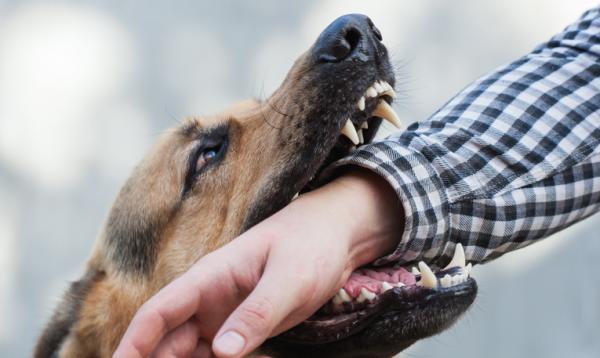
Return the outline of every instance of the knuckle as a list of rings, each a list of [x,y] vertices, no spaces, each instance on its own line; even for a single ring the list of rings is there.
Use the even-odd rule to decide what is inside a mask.
[[[269,331],[273,327],[274,308],[273,304],[267,299],[261,299],[259,300],[252,300],[240,306],[240,313],[239,317],[243,324],[249,328],[252,332],[260,331],[267,335]]]

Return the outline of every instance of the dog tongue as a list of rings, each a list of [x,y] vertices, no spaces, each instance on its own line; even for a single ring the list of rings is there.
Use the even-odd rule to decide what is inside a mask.
[[[391,268],[370,268],[368,269],[360,269],[353,272],[344,286],[344,288],[351,297],[355,298],[360,295],[360,290],[363,286],[372,292],[379,292],[383,281],[393,284],[401,283],[408,286],[416,283],[415,276],[403,268],[399,268],[395,269]]]

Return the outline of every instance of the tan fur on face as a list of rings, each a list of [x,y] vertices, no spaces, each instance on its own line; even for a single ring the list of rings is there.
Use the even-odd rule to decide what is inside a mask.
[[[135,311],[153,294],[188,268],[202,256],[228,242],[239,234],[247,209],[257,192],[272,172],[277,172],[277,163],[273,159],[285,162],[285,156],[278,158],[277,153],[267,156],[268,160],[260,160],[257,154],[278,150],[275,139],[269,142],[268,138],[278,138],[278,131],[265,122],[265,115],[273,122],[279,114],[264,113],[266,107],[255,101],[247,101],[233,107],[230,111],[212,117],[190,119],[184,124],[202,128],[211,127],[225,122],[229,124],[230,149],[224,162],[200,178],[199,183],[202,187],[193,189],[198,195],[192,195],[184,201],[180,201],[181,189],[189,152],[193,143],[175,130],[169,131],[134,172],[117,199],[111,213],[125,220],[133,213],[140,213],[158,222],[159,230],[156,259],[150,277],[126,274],[110,260],[112,248],[108,240],[106,227],[100,237],[88,268],[88,272],[101,272],[103,279],[92,285],[81,305],[76,323],[70,328],[71,332],[61,345],[60,356],[69,357],[106,357],[112,354]]]
[[[58,351],[64,357],[107,357],[112,354],[137,309],[162,287],[184,272],[201,257],[231,241],[247,227],[290,200],[302,184],[296,178],[291,187],[286,184],[292,178],[307,174],[308,169],[315,171],[320,160],[303,161],[299,153],[323,159],[326,150],[315,145],[325,141],[315,133],[337,138],[341,124],[332,121],[324,132],[315,124],[308,126],[306,108],[315,101],[317,94],[307,76],[306,62],[303,55],[297,62],[282,85],[266,102],[244,101],[217,115],[186,120],[180,127],[168,131],[134,171],[118,195],[99,238],[83,278],[71,287],[39,341],[35,353],[35,357],[47,357]],[[191,155],[203,138],[216,128],[226,129],[228,141],[225,157],[213,166],[207,166],[184,194],[184,185]]]

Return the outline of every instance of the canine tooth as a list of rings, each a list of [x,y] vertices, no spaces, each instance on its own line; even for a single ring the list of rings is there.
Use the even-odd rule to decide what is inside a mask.
[[[413,266],[411,270],[411,273],[414,275],[419,275],[421,274],[419,270],[417,268]]]
[[[337,294],[336,297],[339,297],[342,302],[351,302],[352,299],[351,298],[348,294],[344,288],[340,288],[340,289]]]
[[[366,121],[362,123],[361,128],[362,129],[368,129],[368,122]]]
[[[358,137],[359,139],[359,143],[362,144],[364,143],[364,139],[362,129],[359,129],[357,132]]]
[[[386,292],[386,291],[391,289],[394,287],[389,283],[384,281],[382,284],[382,288],[381,286],[382,292]]]
[[[452,284],[452,280],[450,275],[448,274],[447,274],[442,278],[440,279],[440,283],[442,287],[446,288],[451,286]]]
[[[363,287],[360,291],[361,292],[357,300],[359,303],[364,301],[367,300],[371,301],[375,299],[376,295],[376,294],[370,291]]]
[[[363,95],[359,100],[357,104],[358,109],[362,111],[365,109],[365,98]]]
[[[385,101],[381,100],[373,113],[374,116],[380,117],[388,121],[397,128],[401,128],[402,126],[401,122],[398,117],[393,108]]]
[[[437,288],[437,278],[427,264],[422,261],[420,261],[418,265],[421,273],[421,279],[418,284],[421,286],[434,289]]]
[[[377,97],[378,95],[378,93],[376,89],[372,87],[369,87],[366,91],[366,96],[369,97]]]
[[[394,90],[392,89],[388,89],[390,90],[386,90],[380,94],[383,95],[387,95],[393,98],[396,98],[396,94]]]
[[[472,263],[468,263],[465,268],[464,270],[468,278],[470,276],[472,268]]]
[[[355,128],[353,124],[349,118],[340,132],[344,135],[355,145],[359,144],[359,138]]]
[[[404,283],[400,282],[399,282],[394,285],[397,287],[404,287],[405,285]]]
[[[465,266],[465,255],[464,250],[461,243],[457,243],[455,247],[455,251],[453,257],[451,261],[444,269],[447,269],[453,267],[457,267],[464,268]]]
[[[384,89],[383,88],[379,82],[375,82],[373,86],[373,87],[377,92],[378,93],[384,92],[383,91]]]

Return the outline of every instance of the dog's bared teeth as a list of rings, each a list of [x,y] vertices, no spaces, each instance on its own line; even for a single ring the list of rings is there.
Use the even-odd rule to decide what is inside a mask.
[[[343,304],[345,302],[351,302],[352,299],[351,298],[345,290],[344,288],[340,288],[337,294],[334,296],[333,301],[334,304],[339,305]]]
[[[361,124],[361,129],[368,129],[368,123],[369,122],[365,121]]]
[[[440,280],[441,287],[446,288],[452,286],[452,277],[448,274],[447,274],[442,278]]]
[[[388,82],[384,81],[382,82],[383,92],[380,93],[380,95],[387,95],[393,98],[397,97],[396,96],[396,94],[393,88]]]
[[[465,255],[463,247],[461,243],[457,243],[455,247],[455,251],[453,257],[451,261],[444,269],[445,270],[454,267],[464,268],[465,266]]]
[[[355,145],[359,144],[359,137],[353,124],[349,118],[340,132],[344,135]]]
[[[420,261],[418,265],[421,273],[421,279],[417,284],[424,287],[433,289],[437,288],[437,279],[433,272],[432,271],[426,263],[422,261]]]
[[[298,199],[299,193],[297,193],[293,196],[292,200],[295,200],[297,197]]]
[[[362,129],[359,129],[357,132],[359,140],[359,143],[361,144],[365,143],[364,142],[363,132]]]
[[[419,275],[421,274],[419,270],[415,267],[413,266],[411,269],[411,273],[414,275]]]
[[[372,115],[375,116],[380,117],[386,120],[396,127],[400,129],[402,126],[402,124],[394,110],[385,100],[381,100],[375,109]]]
[[[375,82],[373,85],[373,87],[377,92],[378,94],[382,93],[384,89],[380,83],[379,82]]]
[[[366,97],[362,96],[357,103],[357,106],[360,111],[363,111],[365,108],[365,98]]]
[[[393,286],[389,283],[384,281],[381,286],[381,291],[382,293],[387,291],[393,288]]]
[[[465,268],[464,271],[466,273],[467,277],[469,277],[471,273],[472,269],[472,264],[470,263],[468,263]]]
[[[378,95],[378,94],[377,90],[373,87],[369,87],[366,91],[366,97],[377,97]]]
[[[458,274],[451,277],[451,284],[452,286],[460,284],[466,281],[467,276],[462,274]]]
[[[357,299],[358,302],[361,303],[367,300],[369,301],[373,301],[376,297],[377,295],[363,287],[360,290],[360,294]]]

